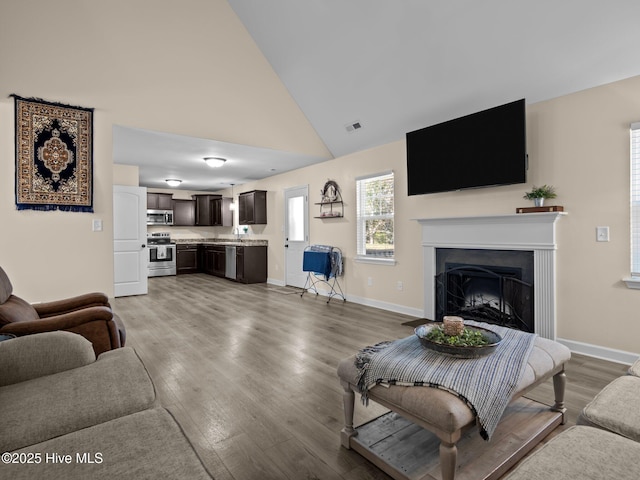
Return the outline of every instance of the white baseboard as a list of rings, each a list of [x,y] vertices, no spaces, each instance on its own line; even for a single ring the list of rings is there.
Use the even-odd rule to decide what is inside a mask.
[[[281,280],[269,278],[267,280],[267,284],[270,284],[278,286],[285,286],[285,282]]]
[[[557,341],[568,347],[572,352],[613,362],[629,365],[635,362],[640,356],[640,354],[636,353],[628,352],[590,344],[564,339],[558,338]]]

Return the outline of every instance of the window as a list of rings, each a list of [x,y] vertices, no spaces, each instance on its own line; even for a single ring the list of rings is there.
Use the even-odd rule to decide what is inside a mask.
[[[631,273],[632,277],[640,277],[640,122],[631,124],[631,219]]]
[[[372,260],[378,262],[392,262],[394,257],[394,172],[385,173],[356,178],[357,216],[357,255],[359,260]]]

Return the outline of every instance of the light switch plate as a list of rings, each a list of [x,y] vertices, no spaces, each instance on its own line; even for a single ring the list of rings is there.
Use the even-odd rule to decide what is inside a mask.
[[[600,227],[596,227],[596,240],[599,242],[608,242],[610,238],[609,235],[609,227],[607,226],[598,226]]]
[[[94,232],[99,232],[103,230],[103,224],[101,219],[94,219],[92,222],[92,228]]]

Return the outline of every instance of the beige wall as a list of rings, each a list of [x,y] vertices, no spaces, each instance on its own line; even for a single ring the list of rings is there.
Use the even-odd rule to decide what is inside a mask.
[[[288,93],[225,0],[111,0],[107,2],[79,2],[75,0],[26,0],[0,3],[0,192],[0,263],[10,276],[16,292],[29,301],[43,301],[81,293],[89,289],[113,293],[112,208],[112,185],[114,179],[130,182],[130,173],[112,172],[112,129],[115,124],[326,157],[330,154]],[[16,211],[14,200],[14,116],[11,94],[94,108],[94,213]],[[103,219],[104,232],[92,232],[92,219]],[[193,45],[205,45],[206,57],[196,53]],[[71,28],[53,28],[52,25],[67,25]]]
[[[133,181],[133,172],[115,172],[112,163],[112,125],[117,124],[319,156],[331,156],[224,0],[148,1],[116,0],[87,4],[73,0],[27,0],[1,3],[0,12],[0,262],[12,278],[16,292],[30,301],[48,300],[91,290],[113,291],[112,216],[112,181]],[[626,289],[620,281],[629,271],[629,172],[628,123],[640,120],[640,76],[631,79],[528,106],[529,184],[554,183],[569,215],[559,222],[558,279],[559,337],[628,352],[639,352],[640,324],[636,319],[639,292]],[[527,203],[521,198],[526,188],[522,185],[412,197],[406,197],[404,140],[236,188],[236,192],[256,188],[269,190],[269,224],[252,228],[251,236],[269,240],[269,278],[280,283],[284,278],[283,189],[308,183],[312,204],[328,177],[342,186],[346,217],[338,220],[310,220],[311,242],[338,245],[347,257],[343,285],[348,295],[359,301],[410,312],[422,312],[422,256],[419,227],[413,218],[510,213]],[[95,108],[94,185],[95,214],[16,211],[14,203],[14,153],[13,104],[9,93]],[[355,264],[355,176],[392,169],[396,174],[396,266]],[[55,56],[42,55],[42,46],[50,44],[50,25],[73,22],[74,28],[56,30],[58,45],[73,45],[64,64]],[[611,227],[611,243],[595,243],[595,226]],[[209,45],[209,58],[193,57],[190,46],[200,41]],[[92,219],[103,219],[104,232],[91,232]],[[209,236],[209,232],[187,229],[179,234]],[[25,35],[23,19],[29,19],[29,35]],[[401,292],[395,288],[399,280],[405,285]],[[210,233],[231,234],[214,228]]]

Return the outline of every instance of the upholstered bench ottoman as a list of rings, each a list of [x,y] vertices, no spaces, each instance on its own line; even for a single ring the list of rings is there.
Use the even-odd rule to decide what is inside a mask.
[[[640,359],[638,359],[632,364],[628,370],[628,374],[633,376],[640,377]]]
[[[637,461],[640,456],[640,444],[610,432],[586,426],[573,426],[552,439],[533,454],[521,461],[519,465],[502,480],[573,480],[596,479],[637,480],[640,476],[640,471]]]
[[[585,406],[578,418],[577,423],[583,425],[587,425],[611,431],[635,441],[640,442],[640,412],[638,408],[638,401],[640,397],[640,378],[632,375],[626,375],[615,379],[601,390],[590,403]]]
[[[377,385],[368,390],[369,399],[387,408],[413,423],[434,434],[439,441],[439,462],[443,480],[453,480],[456,474],[457,462],[457,444],[464,432],[475,425],[476,419],[474,413],[461,398],[447,391],[438,388],[391,385]],[[552,427],[564,422],[564,392],[566,380],[563,366],[570,358],[570,350],[563,345],[547,339],[536,337],[524,372],[512,398],[514,400],[553,376],[555,403],[551,410],[561,413],[555,417],[560,419]],[[388,458],[377,454],[359,443],[358,430],[354,428],[353,423],[355,394],[358,390],[357,381],[359,371],[355,364],[355,355],[340,361],[338,368],[338,375],[344,390],[343,398],[344,402],[345,426],[341,432],[341,444],[346,448],[352,448],[367,458],[388,474],[395,478],[414,478],[406,474],[406,468],[391,465]],[[529,450],[525,448],[520,450],[520,456],[513,460],[513,464]],[[546,430],[544,434],[538,432],[537,441],[541,440],[547,434]]]

